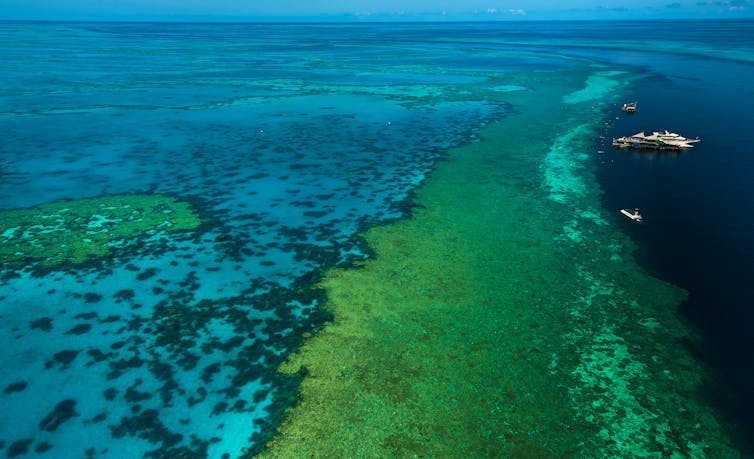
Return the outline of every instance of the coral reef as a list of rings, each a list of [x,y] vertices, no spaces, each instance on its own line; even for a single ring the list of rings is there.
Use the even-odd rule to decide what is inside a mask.
[[[154,234],[160,231],[176,231],[196,229],[202,222],[187,203],[166,196],[155,194],[107,196],[69,201],[59,201],[25,209],[4,210],[0,212],[0,259],[5,268],[21,269],[31,265],[38,265],[44,268],[54,268],[64,264],[80,264],[99,257],[108,256],[113,248],[124,246],[134,237]]]
[[[482,130],[483,141],[455,149],[417,192],[413,218],[370,230],[364,236],[376,255],[358,270],[333,269],[322,282],[334,322],[312,337],[279,368],[284,374],[303,374],[299,404],[290,411],[262,457],[499,457],[522,458],[620,457],[732,457],[735,451],[713,411],[688,394],[698,389],[702,369],[678,342],[694,338],[672,312],[686,292],[648,275],[632,260],[632,244],[599,208],[599,191],[588,170],[589,138],[595,138],[603,113],[587,108],[586,94],[573,99],[578,116],[552,109],[551,100],[560,100],[563,89],[583,84],[575,72],[551,81],[513,80],[537,91],[512,93],[510,99],[528,109]],[[601,80],[587,79],[593,87]]]

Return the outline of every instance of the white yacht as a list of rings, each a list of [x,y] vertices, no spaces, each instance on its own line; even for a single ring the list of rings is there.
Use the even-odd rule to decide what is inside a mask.
[[[689,139],[682,136],[676,133],[673,133],[665,130],[662,133],[658,132],[653,132],[652,136],[648,136],[651,137],[655,136],[661,141],[666,142],[670,142],[695,143],[700,141],[700,139]]]

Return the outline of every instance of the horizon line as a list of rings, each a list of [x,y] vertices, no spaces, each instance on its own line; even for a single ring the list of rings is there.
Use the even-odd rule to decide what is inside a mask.
[[[186,17],[176,18],[164,17],[156,18],[86,19],[82,18],[78,19],[0,19],[0,24],[5,23],[130,23],[221,24],[374,24],[385,23],[408,24],[437,23],[498,23],[521,22],[665,22],[754,21],[754,16],[738,17],[694,17],[672,18],[657,17],[643,18],[591,18],[587,19],[565,18],[534,18],[514,17],[482,19],[423,19],[355,18],[351,16],[340,19],[314,19],[317,17],[300,17],[267,16],[242,19],[231,17],[195,18]]]

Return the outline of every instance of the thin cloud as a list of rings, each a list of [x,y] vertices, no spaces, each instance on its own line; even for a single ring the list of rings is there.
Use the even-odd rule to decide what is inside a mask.
[[[501,9],[495,8],[488,8],[482,11],[481,12],[490,15],[526,15],[526,10],[519,8]],[[481,11],[476,11],[477,14]]]

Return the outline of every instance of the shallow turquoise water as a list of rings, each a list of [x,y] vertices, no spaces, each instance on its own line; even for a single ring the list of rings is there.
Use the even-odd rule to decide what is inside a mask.
[[[411,191],[422,183],[448,147],[477,140],[475,130],[517,108],[505,104],[505,93],[532,89],[507,83],[507,72],[561,70],[586,60],[609,65],[594,73],[596,79],[632,67],[633,77],[664,78],[663,70],[648,65],[634,50],[648,42],[652,52],[670,51],[751,61],[747,40],[738,43],[711,24],[700,39],[682,25],[641,41],[616,39],[613,27],[584,23],[532,28],[522,25],[255,25],[0,23],[1,84],[0,99],[0,209],[15,209],[53,201],[125,193],[164,193],[188,200],[209,223],[193,234],[150,237],[91,265],[50,271],[4,269],[1,286],[0,362],[6,370],[0,377],[0,443],[8,455],[72,457],[161,457],[180,452],[198,457],[236,456],[259,446],[258,434],[270,431],[295,392],[295,381],[283,380],[274,370],[300,342],[302,333],[319,327],[327,318],[318,307],[323,299],[298,290],[318,278],[320,269],[365,258],[369,252],[353,235],[368,226],[407,216]],[[616,88],[597,80],[566,102],[613,97]],[[183,325],[178,335],[160,326],[166,316]],[[559,176],[551,182],[563,187],[580,180]],[[621,50],[622,61],[603,50]]]
[[[445,75],[426,67],[433,57],[462,56],[450,47],[402,45],[405,55],[394,56],[392,40],[360,38],[361,29],[323,30],[319,27],[110,24],[3,24],[1,121],[3,133],[0,206],[8,210],[52,201],[125,193],[162,193],[188,200],[209,223],[198,232],[181,236],[155,235],[90,266],[41,272],[30,267],[18,272],[6,266],[0,291],[3,324],[1,443],[11,457],[24,451],[59,457],[136,457],[190,452],[198,457],[237,456],[256,441],[251,438],[279,417],[296,388],[276,374],[277,364],[300,342],[302,334],[324,322],[317,297],[297,290],[318,277],[318,269],[365,258],[364,248],[352,237],[360,228],[406,215],[411,190],[420,184],[445,149],[474,138],[473,129],[505,113],[503,105],[461,91],[484,78],[451,68]],[[182,324],[177,335],[167,323]],[[355,54],[353,43],[366,44]]]

